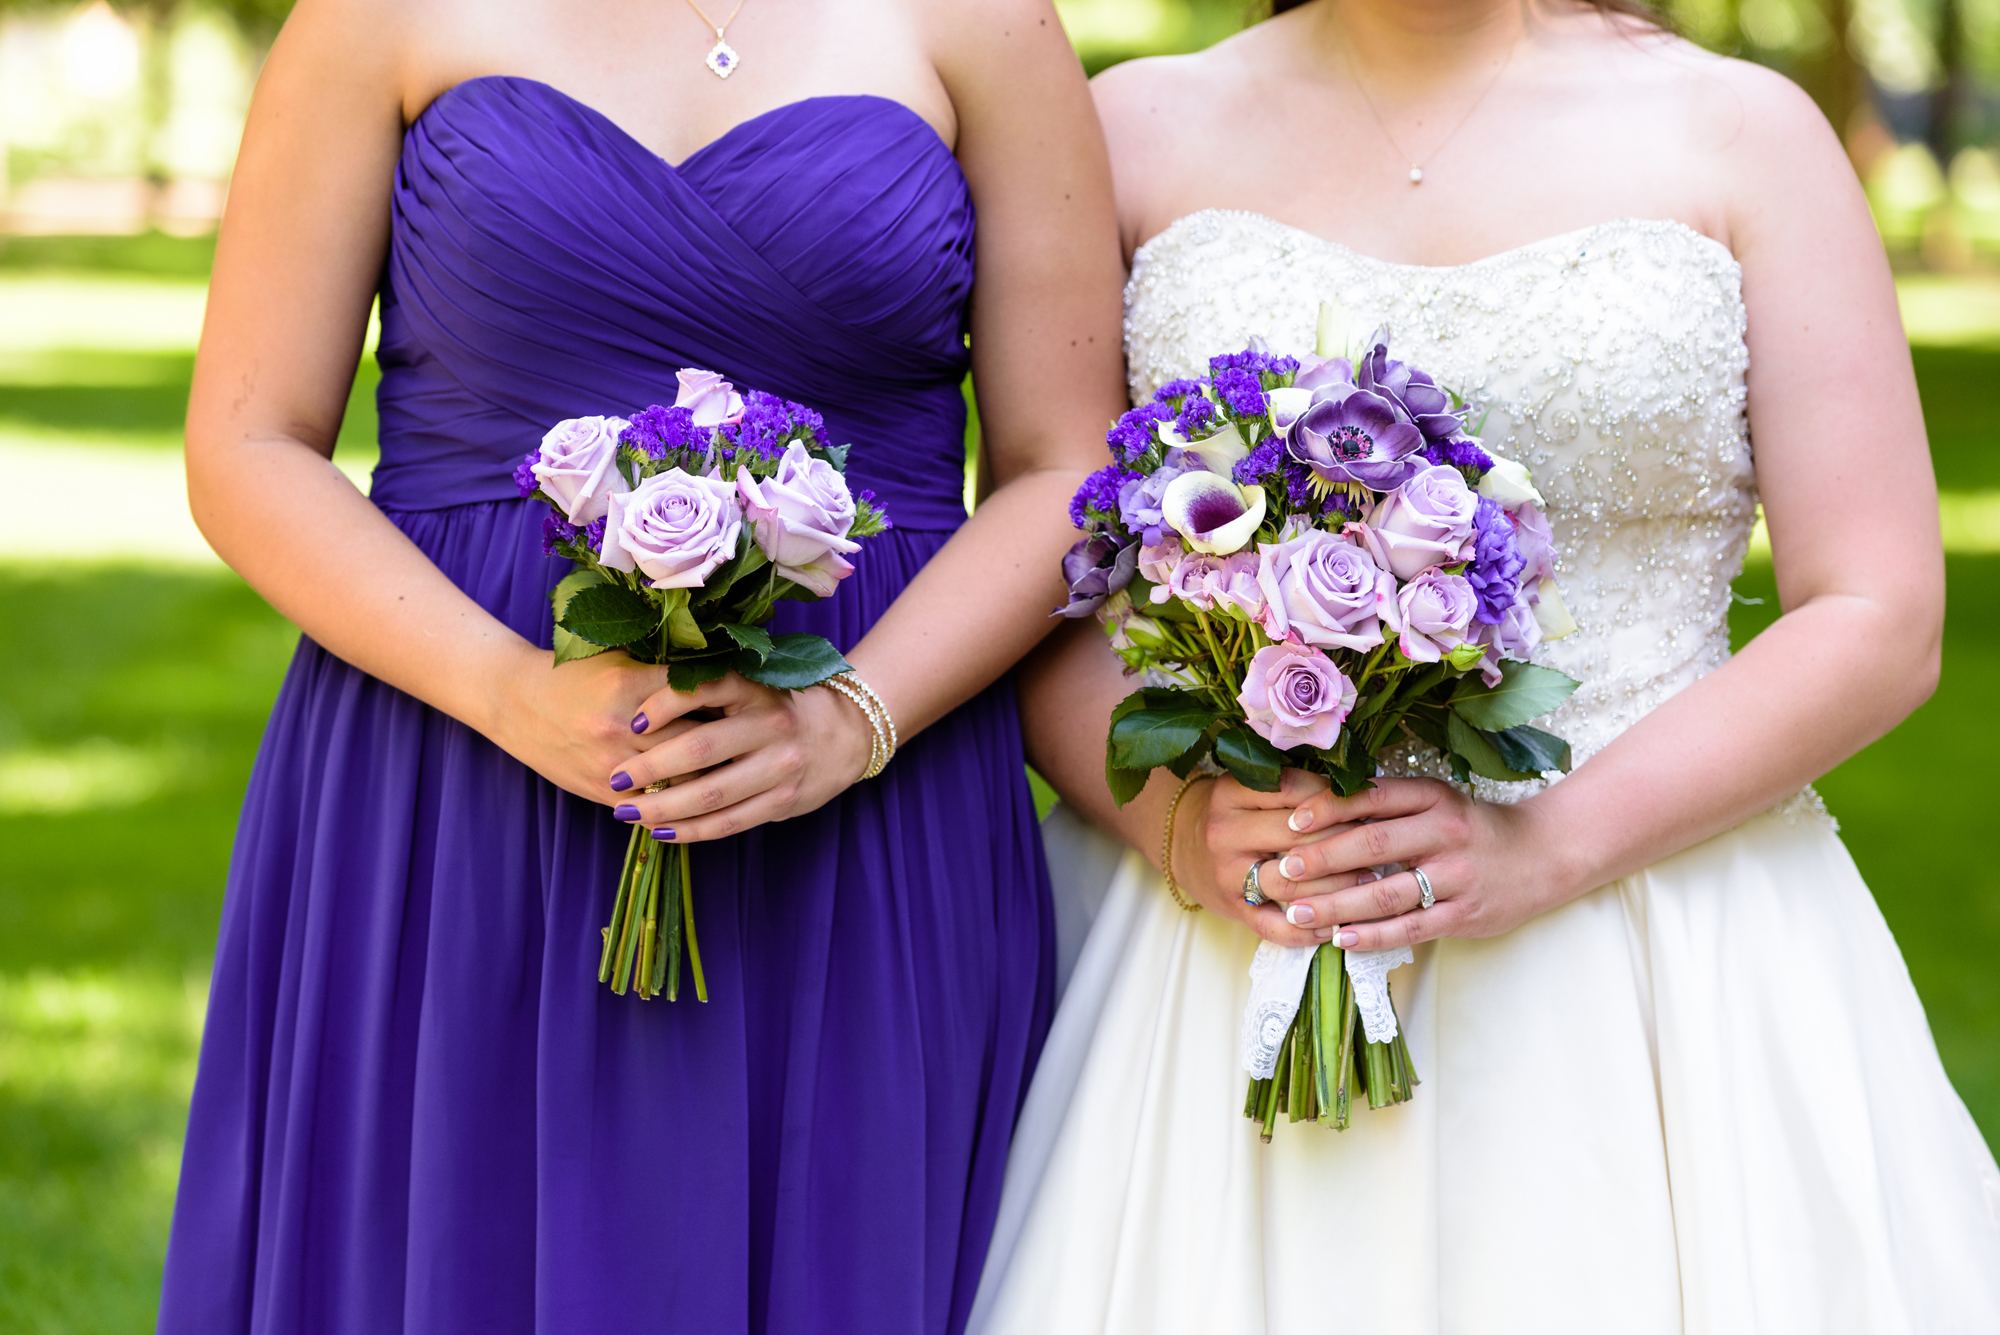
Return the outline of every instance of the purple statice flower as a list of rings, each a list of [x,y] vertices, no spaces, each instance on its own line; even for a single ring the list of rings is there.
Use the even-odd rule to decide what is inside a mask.
[[[1129,465],[1135,463],[1157,445],[1157,423],[1173,420],[1175,414],[1172,408],[1160,403],[1147,403],[1124,413],[1106,436],[1113,455],[1118,462]]]
[[[1177,407],[1180,401],[1192,395],[1197,396],[1202,393],[1203,386],[1200,381],[1192,379],[1177,379],[1164,384],[1157,389],[1153,396],[1153,402]]]
[[[559,544],[574,545],[580,530],[570,524],[559,515],[550,514],[544,516],[542,528],[542,551],[545,556],[555,556],[560,554],[557,549]],[[603,521],[597,521],[600,528]]]
[[[1174,424],[1184,440],[1193,441],[1212,433],[1219,417],[1213,404],[1207,397],[1200,395],[1191,395],[1183,401]]]
[[[581,530],[582,542],[594,551],[601,551],[607,526],[607,518],[601,516]]]
[[[696,426],[690,409],[655,404],[636,414],[620,437],[620,444],[630,446],[650,459],[662,460],[677,456],[676,462],[687,461],[690,456],[706,456],[711,437],[709,430]]]
[[[1211,357],[1209,367],[1211,377],[1216,377],[1227,371],[1241,371],[1254,376],[1263,374],[1288,375],[1297,370],[1298,363],[1295,358],[1272,355],[1259,339],[1243,351]]]
[[[878,499],[877,494],[871,489],[863,489],[854,494],[858,509],[865,507],[873,516],[877,531],[888,531],[894,527],[885,508]]]
[[[1492,458],[1485,453],[1475,439],[1459,436],[1452,438],[1431,441],[1420,451],[1431,463],[1472,470],[1481,476],[1493,466]]]
[[[1144,478],[1141,473],[1113,464],[1099,470],[1088,477],[1073,498],[1069,511],[1073,524],[1080,529],[1096,526],[1116,526],[1119,520],[1121,491],[1128,482]]]
[[[1225,368],[1215,374],[1213,380],[1214,391],[1231,413],[1239,417],[1252,418],[1263,416],[1267,410],[1267,403],[1261,382],[1256,374],[1242,368]]]
[[[533,467],[540,457],[540,450],[531,450],[512,473],[512,480],[523,498],[531,497],[541,484],[533,471]]]
[[[1475,620],[1484,625],[1497,626],[1517,599],[1524,560],[1520,552],[1512,522],[1502,507],[1488,498],[1479,497],[1474,518],[1475,550],[1463,573],[1477,595],[1478,603]]]
[[[1291,457],[1283,437],[1273,436],[1267,438],[1235,465],[1231,478],[1240,485],[1261,484],[1282,489],[1291,512],[1316,515],[1336,510],[1353,517],[1338,493],[1322,494],[1321,489],[1314,487],[1312,470]]]
[[[1285,443],[1281,437],[1271,436],[1255,447],[1243,458],[1236,463],[1232,472],[1232,480],[1241,485],[1259,484],[1272,474],[1280,471],[1285,458]]]

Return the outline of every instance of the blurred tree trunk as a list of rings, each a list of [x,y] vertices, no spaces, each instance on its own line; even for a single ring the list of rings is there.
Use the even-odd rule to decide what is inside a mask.
[[[1851,0],[1814,0],[1829,30],[1829,40],[1802,58],[1795,72],[1796,81],[1810,94],[1844,142],[1857,127],[1857,114],[1869,108],[1865,73],[1853,51],[1849,35],[1853,17]],[[1944,0],[1948,5],[1956,0]]]
[[[1939,0],[1935,39],[1941,78],[1930,99],[1926,141],[1940,166],[1948,168],[1962,142],[1964,116],[1970,104],[1970,75],[1960,0]]]

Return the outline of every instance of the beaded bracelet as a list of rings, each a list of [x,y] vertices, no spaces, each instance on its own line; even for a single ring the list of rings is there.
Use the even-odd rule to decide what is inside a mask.
[[[880,774],[898,749],[899,741],[893,717],[875,692],[856,674],[850,671],[828,679],[822,684],[851,701],[863,714],[871,728],[871,753],[869,762],[859,779],[870,779]]]
[[[1180,803],[1193,784],[1199,780],[1210,776],[1197,771],[1192,773],[1184,780],[1171,801],[1166,816],[1161,865],[1168,890],[1175,903],[1185,912],[1199,912],[1202,906],[1188,901],[1174,878],[1171,862],[1175,824]]]

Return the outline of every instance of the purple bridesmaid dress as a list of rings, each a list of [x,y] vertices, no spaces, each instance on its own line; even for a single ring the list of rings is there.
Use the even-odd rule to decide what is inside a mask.
[[[980,1275],[1009,1137],[1051,1011],[1052,917],[1009,685],[1003,681],[913,740],[883,774],[810,815],[695,849],[697,918],[712,1001],[640,1002],[597,983],[599,944],[627,832],[604,808],[559,791],[470,730],[302,640],[255,765],[232,863],[163,1289],[159,1330],[174,1335],[430,1332],[842,1332],[921,1335],[960,1330]],[[549,592],[568,565],[541,552],[541,506],[516,499],[509,472],[555,420],[671,400],[675,368],[693,364],[815,406],[894,518],[832,600],[784,604],[779,625],[854,644],[961,522],[964,316],[973,274],[973,208],[955,158],[925,122],[901,104],[873,97],[816,98],[768,112],[672,167],[600,115],[544,84],[500,76],[460,84],[410,127],[394,183],[392,244],[382,287],[381,453],[372,498],[449,577],[523,636],[550,643]]]

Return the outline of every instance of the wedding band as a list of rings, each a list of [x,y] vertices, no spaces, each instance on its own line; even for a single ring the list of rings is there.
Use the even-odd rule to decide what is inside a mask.
[[[1267,896],[1261,891],[1260,864],[1254,860],[1243,882],[1242,897],[1245,903],[1252,907],[1257,907],[1269,902]]]
[[[1411,871],[1418,883],[1420,890],[1420,908],[1427,909],[1432,907],[1435,902],[1435,898],[1432,885],[1426,874],[1421,868],[1412,867]]]

